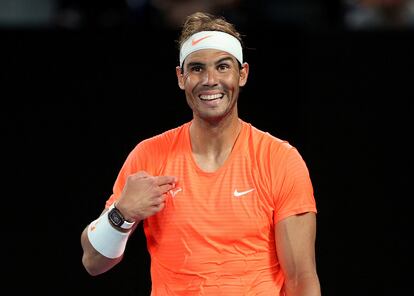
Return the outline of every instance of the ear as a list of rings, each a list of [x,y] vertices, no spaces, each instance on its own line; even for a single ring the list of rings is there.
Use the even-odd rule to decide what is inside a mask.
[[[247,82],[247,80],[249,72],[249,64],[247,63],[243,63],[241,70],[240,68],[239,85],[240,87],[244,86]]]
[[[176,68],[176,72],[178,83],[179,86],[181,90],[184,90],[184,77],[183,73],[181,69],[181,67],[177,66]]]

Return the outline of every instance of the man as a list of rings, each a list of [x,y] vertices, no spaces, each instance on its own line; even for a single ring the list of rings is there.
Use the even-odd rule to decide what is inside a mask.
[[[193,112],[193,119],[176,128],[140,142],[128,156],[114,184],[113,193],[106,202],[104,213],[83,230],[81,241],[84,252],[82,261],[90,275],[99,275],[121,262],[128,238],[142,220],[151,260],[152,295],[320,295],[320,287],[315,265],[316,208],[312,186],[306,165],[297,150],[286,142],[259,130],[238,117],[237,104],[240,89],[247,81],[250,66],[244,62],[240,36],[232,24],[208,14],[196,13],[186,18],[180,39],[180,64],[176,69],[179,87],[184,90],[188,104]]]

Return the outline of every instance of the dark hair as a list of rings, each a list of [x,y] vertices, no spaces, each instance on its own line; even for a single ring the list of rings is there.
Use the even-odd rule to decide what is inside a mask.
[[[182,45],[189,37],[198,32],[203,31],[221,31],[229,34],[233,36],[238,39],[243,47],[243,45],[240,33],[236,30],[234,25],[225,20],[225,18],[221,16],[217,16],[207,13],[199,12],[195,12],[187,17],[182,27],[181,33],[178,40],[178,44],[179,50]]]

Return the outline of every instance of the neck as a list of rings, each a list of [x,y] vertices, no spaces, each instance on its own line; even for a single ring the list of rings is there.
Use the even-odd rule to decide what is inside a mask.
[[[236,116],[230,120],[217,123],[206,122],[195,117],[190,127],[190,135],[192,152],[200,166],[211,168],[207,170],[214,170],[221,166],[228,157],[233,148],[241,129],[241,120]]]
[[[197,152],[219,151],[225,149],[228,145],[233,146],[234,143],[240,131],[241,125],[239,117],[235,117],[230,120],[217,122],[209,122],[195,118],[194,119],[190,127],[190,135],[193,148],[193,153],[195,148]]]

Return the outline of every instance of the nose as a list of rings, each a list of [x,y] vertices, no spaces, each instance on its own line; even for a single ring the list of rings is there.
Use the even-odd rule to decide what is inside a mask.
[[[209,68],[204,71],[203,81],[203,85],[211,86],[216,85],[217,85],[217,74],[214,69]]]

